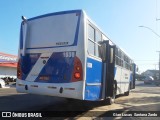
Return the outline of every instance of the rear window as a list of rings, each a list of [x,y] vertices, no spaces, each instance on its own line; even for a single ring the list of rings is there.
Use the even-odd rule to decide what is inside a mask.
[[[37,19],[36,19],[29,21],[28,22],[27,38],[26,45],[27,48],[31,48],[48,47],[61,46],[65,46],[72,45],[74,42],[76,31],[78,19],[78,15],[77,17],[76,13],[69,13],[71,14],[66,14],[50,16]]]

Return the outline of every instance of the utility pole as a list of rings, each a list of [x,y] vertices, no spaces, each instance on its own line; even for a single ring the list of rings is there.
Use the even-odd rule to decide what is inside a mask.
[[[160,51],[156,51],[159,53],[159,81],[160,79]]]
[[[149,30],[160,38],[160,35],[158,34],[152,29],[148,27],[144,26],[138,26],[141,27],[145,28],[149,29]],[[159,81],[160,79],[160,51],[156,51],[159,53]],[[160,19],[156,19],[156,21],[160,20]]]

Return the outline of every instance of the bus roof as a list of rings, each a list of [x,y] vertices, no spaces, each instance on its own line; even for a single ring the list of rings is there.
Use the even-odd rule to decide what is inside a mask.
[[[84,11],[82,10],[78,9],[80,10],[73,10],[63,11],[51,13],[46,14],[38,16],[32,18],[26,19],[29,21],[41,18],[51,16],[57,15],[66,14],[74,13],[79,12],[77,13]]]

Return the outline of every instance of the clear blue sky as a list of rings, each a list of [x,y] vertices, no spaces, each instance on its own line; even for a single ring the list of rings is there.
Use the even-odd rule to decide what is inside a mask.
[[[158,65],[154,66],[158,63],[158,53],[155,52],[160,49],[160,38],[158,37],[152,32],[149,29],[137,27],[141,25],[149,27],[155,31],[156,33],[160,34],[160,20],[156,22],[156,17],[160,19],[160,1],[158,0],[1,0],[0,5],[0,52],[10,53],[11,54],[17,55],[19,40],[19,32],[21,20],[21,16],[23,15],[29,18],[40,15],[54,12],[67,10],[78,9],[84,9],[89,16],[106,34],[109,38],[119,46],[125,50],[134,60],[138,65],[141,72],[147,69],[158,69]],[[158,1],[157,4],[156,6],[156,1]]]

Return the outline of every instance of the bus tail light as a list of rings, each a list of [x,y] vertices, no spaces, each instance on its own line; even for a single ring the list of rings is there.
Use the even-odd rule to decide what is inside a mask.
[[[80,67],[78,66],[77,65],[76,70],[80,70]]]
[[[74,73],[74,77],[77,79],[79,79],[81,76],[79,72],[75,72],[77,73]]]
[[[18,79],[22,79],[22,75],[21,64],[21,60],[19,58],[17,68],[17,77]]]
[[[83,79],[83,75],[82,64],[80,60],[76,55],[74,58],[74,66],[72,74],[72,81],[71,79],[72,82],[81,81]]]

